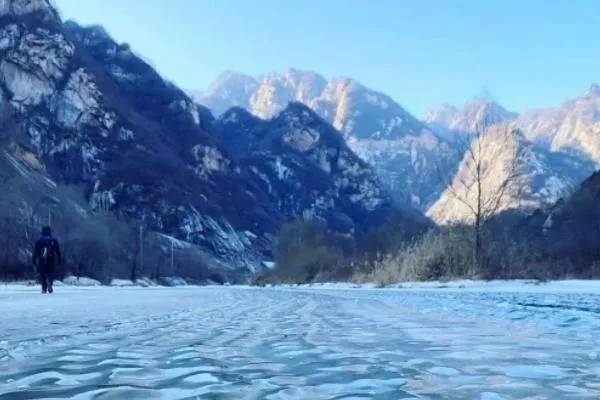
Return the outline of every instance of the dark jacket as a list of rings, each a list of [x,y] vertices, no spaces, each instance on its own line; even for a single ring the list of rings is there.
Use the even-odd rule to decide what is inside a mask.
[[[41,237],[36,241],[34,250],[33,255],[33,264],[37,264],[38,260],[41,263],[48,265],[54,265],[55,262],[58,262],[58,264],[62,264],[62,260],[60,248],[59,244],[57,239],[52,236],[50,232],[44,231]]]

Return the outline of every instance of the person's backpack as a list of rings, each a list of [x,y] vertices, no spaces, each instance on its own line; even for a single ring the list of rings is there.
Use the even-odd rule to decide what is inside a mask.
[[[53,258],[54,256],[54,242],[51,240],[46,240],[42,242],[42,245],[40,254],[40,258],[45,262]]]

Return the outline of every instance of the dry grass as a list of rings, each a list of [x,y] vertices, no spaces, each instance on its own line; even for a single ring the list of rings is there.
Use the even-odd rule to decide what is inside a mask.
[[[410,281],[416,281],[439,280],[466,277],[471,261],[470,243],[467,237],[460,233],[453,232],[449,233],[429,233],[420,240],[398,252],[397,254],[384,257],[375,262],[369,272],[357,272],[352,279],[359,283],[372,282],[381,287],[392,284]]]

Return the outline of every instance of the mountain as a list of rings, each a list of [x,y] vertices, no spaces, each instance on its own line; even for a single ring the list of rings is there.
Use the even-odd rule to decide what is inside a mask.
[[[497,103],[480,100],[469,102],[459,108],[444,103],[426,115],[425,122],[440,136],[462,143],[461,138],[469,140],[478,129],[499,126],[494,130],[499,136],[499,140],[506,138],[507,121],[522,133],[523,145],[527,147],[528,156],[523,160],[528,176],[524,184],[525,192],[508,198],[502,209],[521,207],[525,209],[531,209],[552,204],[567,190],[576,186],[596,169],[600,158],[600,88],[593,84],[584,95],[552,109],[526,112],[520,115],[507,111]],[[490,191],[494,193],[494,186],[502,182],[506,172],[505,163],[511,160],[510,146],[504,149],[486,133],[481,144],[488,166]],[[431,208],[427,211],[427,215],[438,222],[462,221],[470,219],[469,206],[456,199],[452,188],[448,188]],[[464,175],[472,175],[468,166],[468,154],[459,167],[453,183],[465,190]],[[469,198],[472,207],[474,193],[462,192],[458,197],[462,199]],[[472,146],[479,147],[477,140]]]
[[[600,162],[600,85],[592,84],[584,94],[552,108],[524,112],[516,121],[517,125],[524,133],[528,139],[554,151],[564,150],[582,153],[596,162]]]
[[[196,91],[190,92],[190,96],[197,102],[201,104],[210,104],[210,108],[216,115],[220,115],[232,107],[241,107],[248,108],[250,104],[249,101],[251,95],[258,88],[258,83],[254,78],[231,71],[226,71],[219,76],[205,92]]]
[[[343,77],[329,80],[314,72],[289,69],[282,73],[272,72],[256,79],[242,74],[229,71],[221,75],[198,100],[216,114],[221,114],[231,107],[244,107],[258,117],[268,119],[278,114],[291,102],[303,102],[348,137],[363,139],[383,138],[387,139],[401,137],[407,134],[420,135],[425,128],[424,124],[401,107],[388,96],[369,89],[352,79]]]
[[[263,118],[271,118],[286,107],[291,102],[302,102],[341,132],[352,150],[374,167],[379,177],[399,203],[424,209],[434,201],[443,188],[438,174],[439,164],[448,164],[449,151],[448,144],[434,135],[428,127],[386,95],[368,88],[354,80],[344,77],[327,80],[314,72],[289,69],[282,73],[272,72],[256,79],[237,73],[227,73],[221,76],[198,101],[218,114],[231,107],[239,106],[247,109],[251,114]]]
[[[529,217],[519,233],[541,256],[553,261],[556,267],[563,276],[575,275],[582,276],[595,276],[600,270],[600,251],[598,245],[600,238],[600,209],[598,205],[600,198],[600,172],[595,172],[572,191],[557,201],[553,206],[543,210],[539,210]]]
[[[144,223],[147,228],[195,244],[213,255],[217,265],[251,273],[265,257],[272,257],[273,238],[283,222],[298,216],[316,214],[348,232],[365,229],[374,221],[379,221],[391,206],[369,168],[339,143],[339,134],[324,121],[297,107],[288,108],[277,120],[286,127],[278,130],[278,122],[266,125],[265,136],[282,138],[278,142],[295,148],[294,163],[287,164],[288,172],[298,177],[293,185],[312,188],[309,197],[297,198],[282,190],[270,193],[264,181],[275,182],[283,171],[266,168],[267,161],[257,160],[258,170],[237,159],[224,137],[238,134],[244,127],[215,120],[210,111],[194,102],[187,94],[163,78],[149,65],[133,53],[128,45],[114,41],[101,26],[82,27],[71,20],[63,24],[57,12],[47,0],[1,0],[0,5],[0,50],[3,56],[0,62],[0,114],[2,125],[2,149],[30,171],[33,167],[54,183],[84,186],[90,204],[97,210],[109,211]],[[317,135],[320,139],[311,144],[311,135]]]
[[[506,210],[516,209],[531,211],[555,202],[567,191],[576,186],[594,171],[594,165],[591,161],[560,152],[550,152],[527,141],[522,132],[517,129],[514,123],[499,123],[489,127],[480,135],[471,141],[457,170],[449,185],[432,207],[427,211],[427,215],[438,223],[473,222],[477,211],[481,209],[484,219]]]
[[[340,232],[354,231],[355,219],[363,219],[362,224],[380,225],[392,211],[385,192],[381,188],[375,175],[368,165],[352,152],[338,132],[309,108],[299,102],[292,102],[276,116],[268,120],[260,119],[241,107],[229,109],[217,122],[222,141],[239,162],[260,180],[263,188],[284,213],[295,218],[323,216]]]
[[[600,85],[592,84],[582,95],[564,102],[555,107],[538,110],[531,110],[518,114],[506,111],[503,107],[494,102],[479,100],[466,103],[463,107],[459,108],[449,104],[442,104],[426,114],[423,121],[441,136],[448,138],[457,134],[473,132],[479,127],[485,127],[501,122],[514,121],[516,125],[524,134],[527,139],[534,143],[552,151],[567,151],[580,154],[584,157],[588,157],[596,162],[600,162],[600,109]]]
[[[457,136],[475,132],[478,130],[484,130],[488,127],[497,123],[516,120],[518,113],[509,112],[496,102],[478,99],[465,103],[462,107],[458,108],[452,105],[446,103],[439,106],[426,114],[423,121],[433,130],[441,136],[451,140]]]
[[[442,103],[425,114],[423,121],[425,123],[440,136],[447,138],[453,136],[452,131],[453,120],[459,112],[459,109],[454,105],[447,103]]]

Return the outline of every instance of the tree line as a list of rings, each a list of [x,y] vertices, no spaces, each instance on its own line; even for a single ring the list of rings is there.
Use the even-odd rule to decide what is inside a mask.
[[[113,212],[92,210],[85,200],[83,188],[62,186],[54,187],[26,176],[0,176],[0,275],[0,280],[36,279],[37,272],[31,261],[31,253],[35,240],[39,237],[41,226],[49,225],[59,240],[64,257],[62,265],[57,266],[57,277],[61,279],[68,275],[91,278],[107,284],[113,279],[126,279],[134,281],[143,277],[151,278],[160,281],[167,277],[181,277],[196,281],[210,280],[223,283],[225,278],[207,268],[204,255],[197,247],[177,241],[173,242],[171,238],[153,232],[140,223]]]

